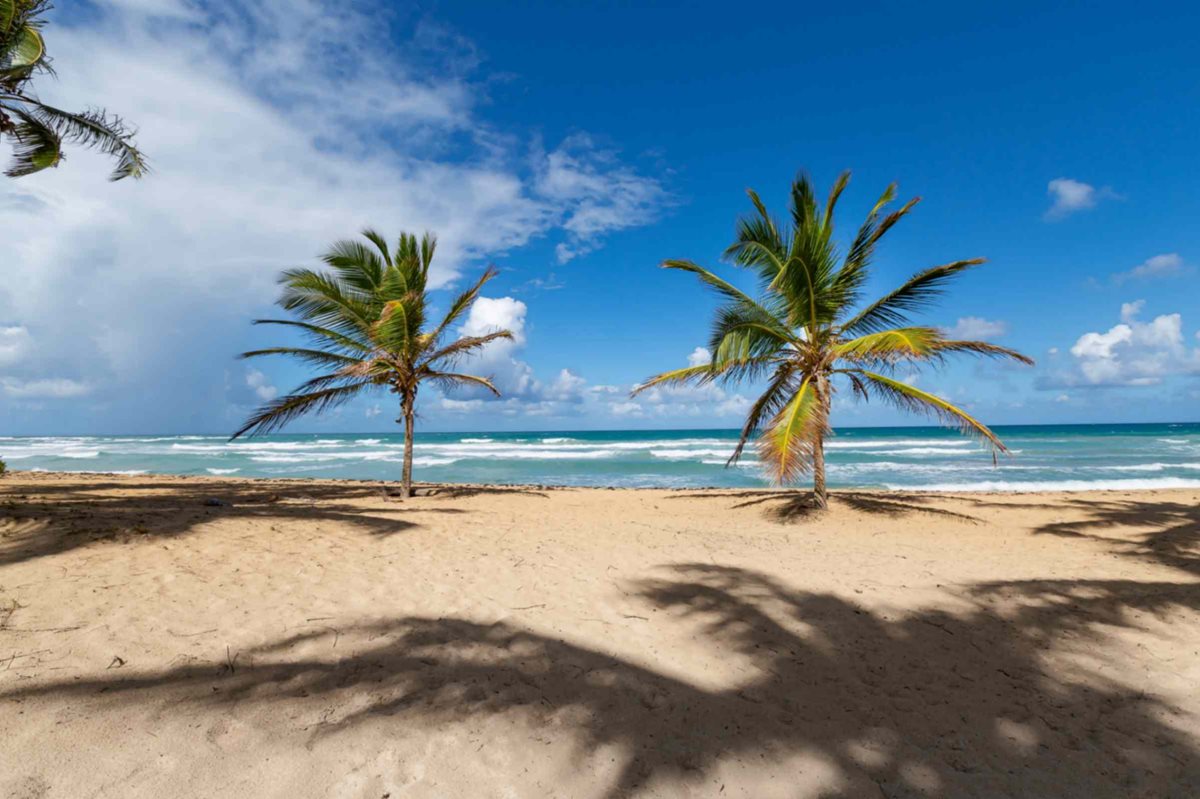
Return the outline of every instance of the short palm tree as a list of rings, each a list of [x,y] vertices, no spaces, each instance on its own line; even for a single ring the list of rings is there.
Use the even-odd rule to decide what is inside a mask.
[[[824,453],[831,403],[840,381],[862,399],[876,397],[906,410],[926,413],[983,439],[995,453],[1007,450],[991,429],[948,401],[897,378],[896,369],[939,361],[955,352],[1014,359],[1030,365],[1033,361],[1018,352],[981,341],[951,340],[937,328],[909,325],[909,315],[929,305],[952,279],[984,259],[958,261],[919,272],[891,292],[857,310],[879,239],[916,205],[918,198],[889,213],[884,210],[895,199],[896,185],[888,186],[844,252],[834,241],[834,209],[850,178],[847,172],[838,177],[823,208],[818,205],[810,179],[801,174],[791,185],[790,224],[779,225],[754,191],[748,191],[755,213],[738,221],[735,241],[724,253],[736,266],[756,271],[762,289],[757,300],[711,272],[689,261],[667,260],[662,266],[692,273],[727,300],[716,312],[710,339],[711,363],[662,373],[640,385],[634,393],[656,386],[767,379],[767,388],[752,406],[729,464],[738,461],[749,438],[761,429],[760,458],[778,484],[788,483],[812,472],[816,505],[827,507]]]
[[[379,234],[369,229],[362,233],[369,243],[339,241],[321,258],[330,270],[287,269],[279,279],[284,291],[277,304],[300,319],[259,319],[254,323],[282,325],[304,332],[313,342],[312,348],[280,347],[244,352],[240,358],[286,355],[321,368],[323,373],[305,382],[292,393],[264,404],[231,438],[270,432],[309,412],[328,410],[370,391],[386,390],[398,395],[405,436],[401,497],[411,497],[415,407],[419,386],[427,380],[446,388],[465,385],[482,387],[499,396],[499,390],[486,378],[454,371],[455,362],[498,339],[512,339],[510,331],[502,330],[445,341],[453,326],[471,306],[485,284],[497,274],[490,267],[472,287],[458,296],[437,325],[429,330],[425,325],[428,309],[428,274],[437,240],[431,235],[402,234],[394,252]]]
[[[10,177],[20,177],[57,165],[62,161],[64,141],[98,149],[116,160],[111,179],[143,176],[148,170],[145,158],[132,142],[133,134],[118,117],[111,116],[100,110],[71,113],[41,102],[29,86],[34,74],[52,72],[41,31],[44,24],[40,17],[49,7],[49,0],[0,0],[0,138],[10,138],[14,146],[14,158],[6,173]]]

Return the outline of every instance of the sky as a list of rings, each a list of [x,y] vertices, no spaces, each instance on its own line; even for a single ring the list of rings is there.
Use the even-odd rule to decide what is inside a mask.
[[[1019,349],[1038,360],[1033,368],[970,360],[904,377],[995,424],[1200,421],[1200,152],[1200,73],[1193,41],[1200,11],[1185,4],[870,4],[841,8],[791,3],[738,16],[726,4],[394,3],[295,1],[59,0],[44,35],[58,76],[37,83],[42,99],[71,109],[102,106],[133,123],[155,172],[143,181],[105,182],[110,165],[101,156],[74,149],[60,168],[0,184],[0,434],[224,433],[234,430],[254,407],[303,381],[306,368],[284,361],[237,361],[238,351],[290,343],[278,328],[253,327],[251,319],[272,315],[280,269],[312,265],[329,244],[371,226],[393,239],[403,230],[436,232],[435,302],[441,306],[490,263],[501,270],[461,327],[464,333],[506,326],[516,333],[470,365],[504,390],[501,400],[426,390],[419,403],[421,429],[457,431],[736,427],[759,386],[712,386],[628,395],[648,375],[702,360],[715,299],[687,275],[657,268],[667,258],[690,258],[751,289],[749,276],[719,261],[752,186],[781,214],[791,178],[804,169],[823,190],[846,168],[854,177],[839,206],[840,233],[849,237],[887,183],[923,202],[885,238],[874,267],[871,292],[884,292],[921,268],[964,258],[987,257],[918,322]],[[386,393],[291,426],[295,432],[395,430],[396,400]],[[919,423],[886,407],[855,404],[846,391],[834,409],[836,426]]]

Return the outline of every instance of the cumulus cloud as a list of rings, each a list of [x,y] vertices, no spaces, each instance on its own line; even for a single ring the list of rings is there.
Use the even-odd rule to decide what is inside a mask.
[[[1080,336],[1069,352],[1075,359],[1072,370],[1040,381],[1041,387],[1084,386],[1140,386],[1157,385],[1170,376],[1200,373],[1200,349],[1189,350],[1184,338],[1181,314],[1176,313],[1160,315],[1145,323],[1139,319],[1145,301],[1139,300],[1121,305],[1120,322],[1103,332],[1088,332]]]
[[[169,427],[182,415],[221,423],[225,358],[258,342],[245,323],[275,297],[274,277],[282,267],[308,263],[331,242],[372,224],[395,236],[396,226],[439,233],[440,245],[432,283],[441,286],[453,281],[464,266],[560,230],[572,248],[596,248],[610,232],[648,221],[666,193],[656,182],[582,136],[532,155],[520,135],[496,131],[481,116],[488,81],[469,42],[429,24],[389,31],[388,20],[328,2],[191,3],[166,0],[110,0],[80,22],[64,15],[46,30],[59,78],[39,84],[46,100],[70,108],[104,105],[139,125],[138,141],[156,172],[144,181],[105,182],[110,163],[94,153],[71,149],[64,167],[0,184],[0,229],[5,230],[5,279],[0,286],[0,321],[35,332],[39,367],[27,379],[68,377],[111,398],[109,426]]]
[[[696,347],[688,357],[688,364],[692,367],[701,366],[712,362],[712,358],[711,352],[704,347]]]
[[[1058,178],[1048,182],[1047,193],[1052,200],[1052,204],[1043,217],[1051,221],[1061,219],[1079,211],[1095,207],[1101,200],[1119,197],[1110,187],[1097,188],[1087,183],[1068,178]]]
[[[1135,280],[1178,276],[1187,271],[1182,257],[1177,253],[1166,253],[1151,257],[1130,270],[1113,275],[1113,282],[1121,284],[1130,280]]]
[[[959,318],[956,323],[945,331],[947,336],[954,339],[973,340],[980,340],[985,341],[997,338],[1007,334],[1008,326],[1006,322],[998,320],[989,320],[979,317],[969,316]]]
[[[255,369],[251,369],[247,371],[245,380],[246,384],[254,393],[258,400],[264,402],[268,402],[274,399],[279,393],[277,387],[270,383],[270,382],[264,373]]]

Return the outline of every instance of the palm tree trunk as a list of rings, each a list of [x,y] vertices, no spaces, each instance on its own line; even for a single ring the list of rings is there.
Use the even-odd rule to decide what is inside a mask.
[[[814,494],[816,507],[825,510],[828,506],[828,500],[826,484],[825,461],[822,435],[817,442],[814,451]]]
[[[815,504],[818,509],[826,509],[828,505],[825,464],[824,445],[825,429],[823,425],[816,439],[813,455],[814,492]],[[828,380],[820,377],[816,383],[816,397],[823,407],[823,416],[827,421],[830,401]]]
[[[415,422],[415,392],[405,395],[402,406],[405,428],[405,443],[402,472],[401,499],[409,499],[412,494],[413,439]]]

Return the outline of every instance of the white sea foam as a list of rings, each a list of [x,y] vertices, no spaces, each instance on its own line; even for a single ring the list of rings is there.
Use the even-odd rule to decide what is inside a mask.
[[[900,484],[886,484],[887,488],[896,490],[942,492],[1036,492],[1102,490],[1129,490],[1185,488],[1200,488],[1200,481],[1173,477],[1144,479],[1121,479],[1105,481],[1072,480],[1046,481],[987,481],[914,485]]]
[[[724,455],[727,457],[732,454],[734,447],[726,449],[716,449],[712,448],[702,449],[677,449],[649,450],[652,457],[674,460],[689,460],[699,458],[706,456],[719,456]]]
[[[969,448],[977,445],[968,439],[957,439],[941,441],[933,441],[926,439],[888,439],[856,440],[843,441],[835,438],[827,441],[824,449],[869,449],[881,447],[910,446],[919,446],[929,448]]]
[[[214,468],[207,468],[206,470],[209,474],[216,475],[227,475],[236,473],[240,471],[240,468],[230,468],[226,469]]]
[[[470,444],[486,443],[490,443],[495,440],[491,438],[463,438],[459,440],[461,443]]]
[[[1099,468],[1108,471],[1154,472],[1159,472],[1168,469],[1177,469],[1200,470],[1200,463],[1167,463],[1155,462],[1151,463],[1119,466],[1108,466]]]
[[[572,443],[578,441],[578,439],[567,437],[552,437],[548,438],[544,438],[540,439],[541,443],[546,444],[557,444]]]

